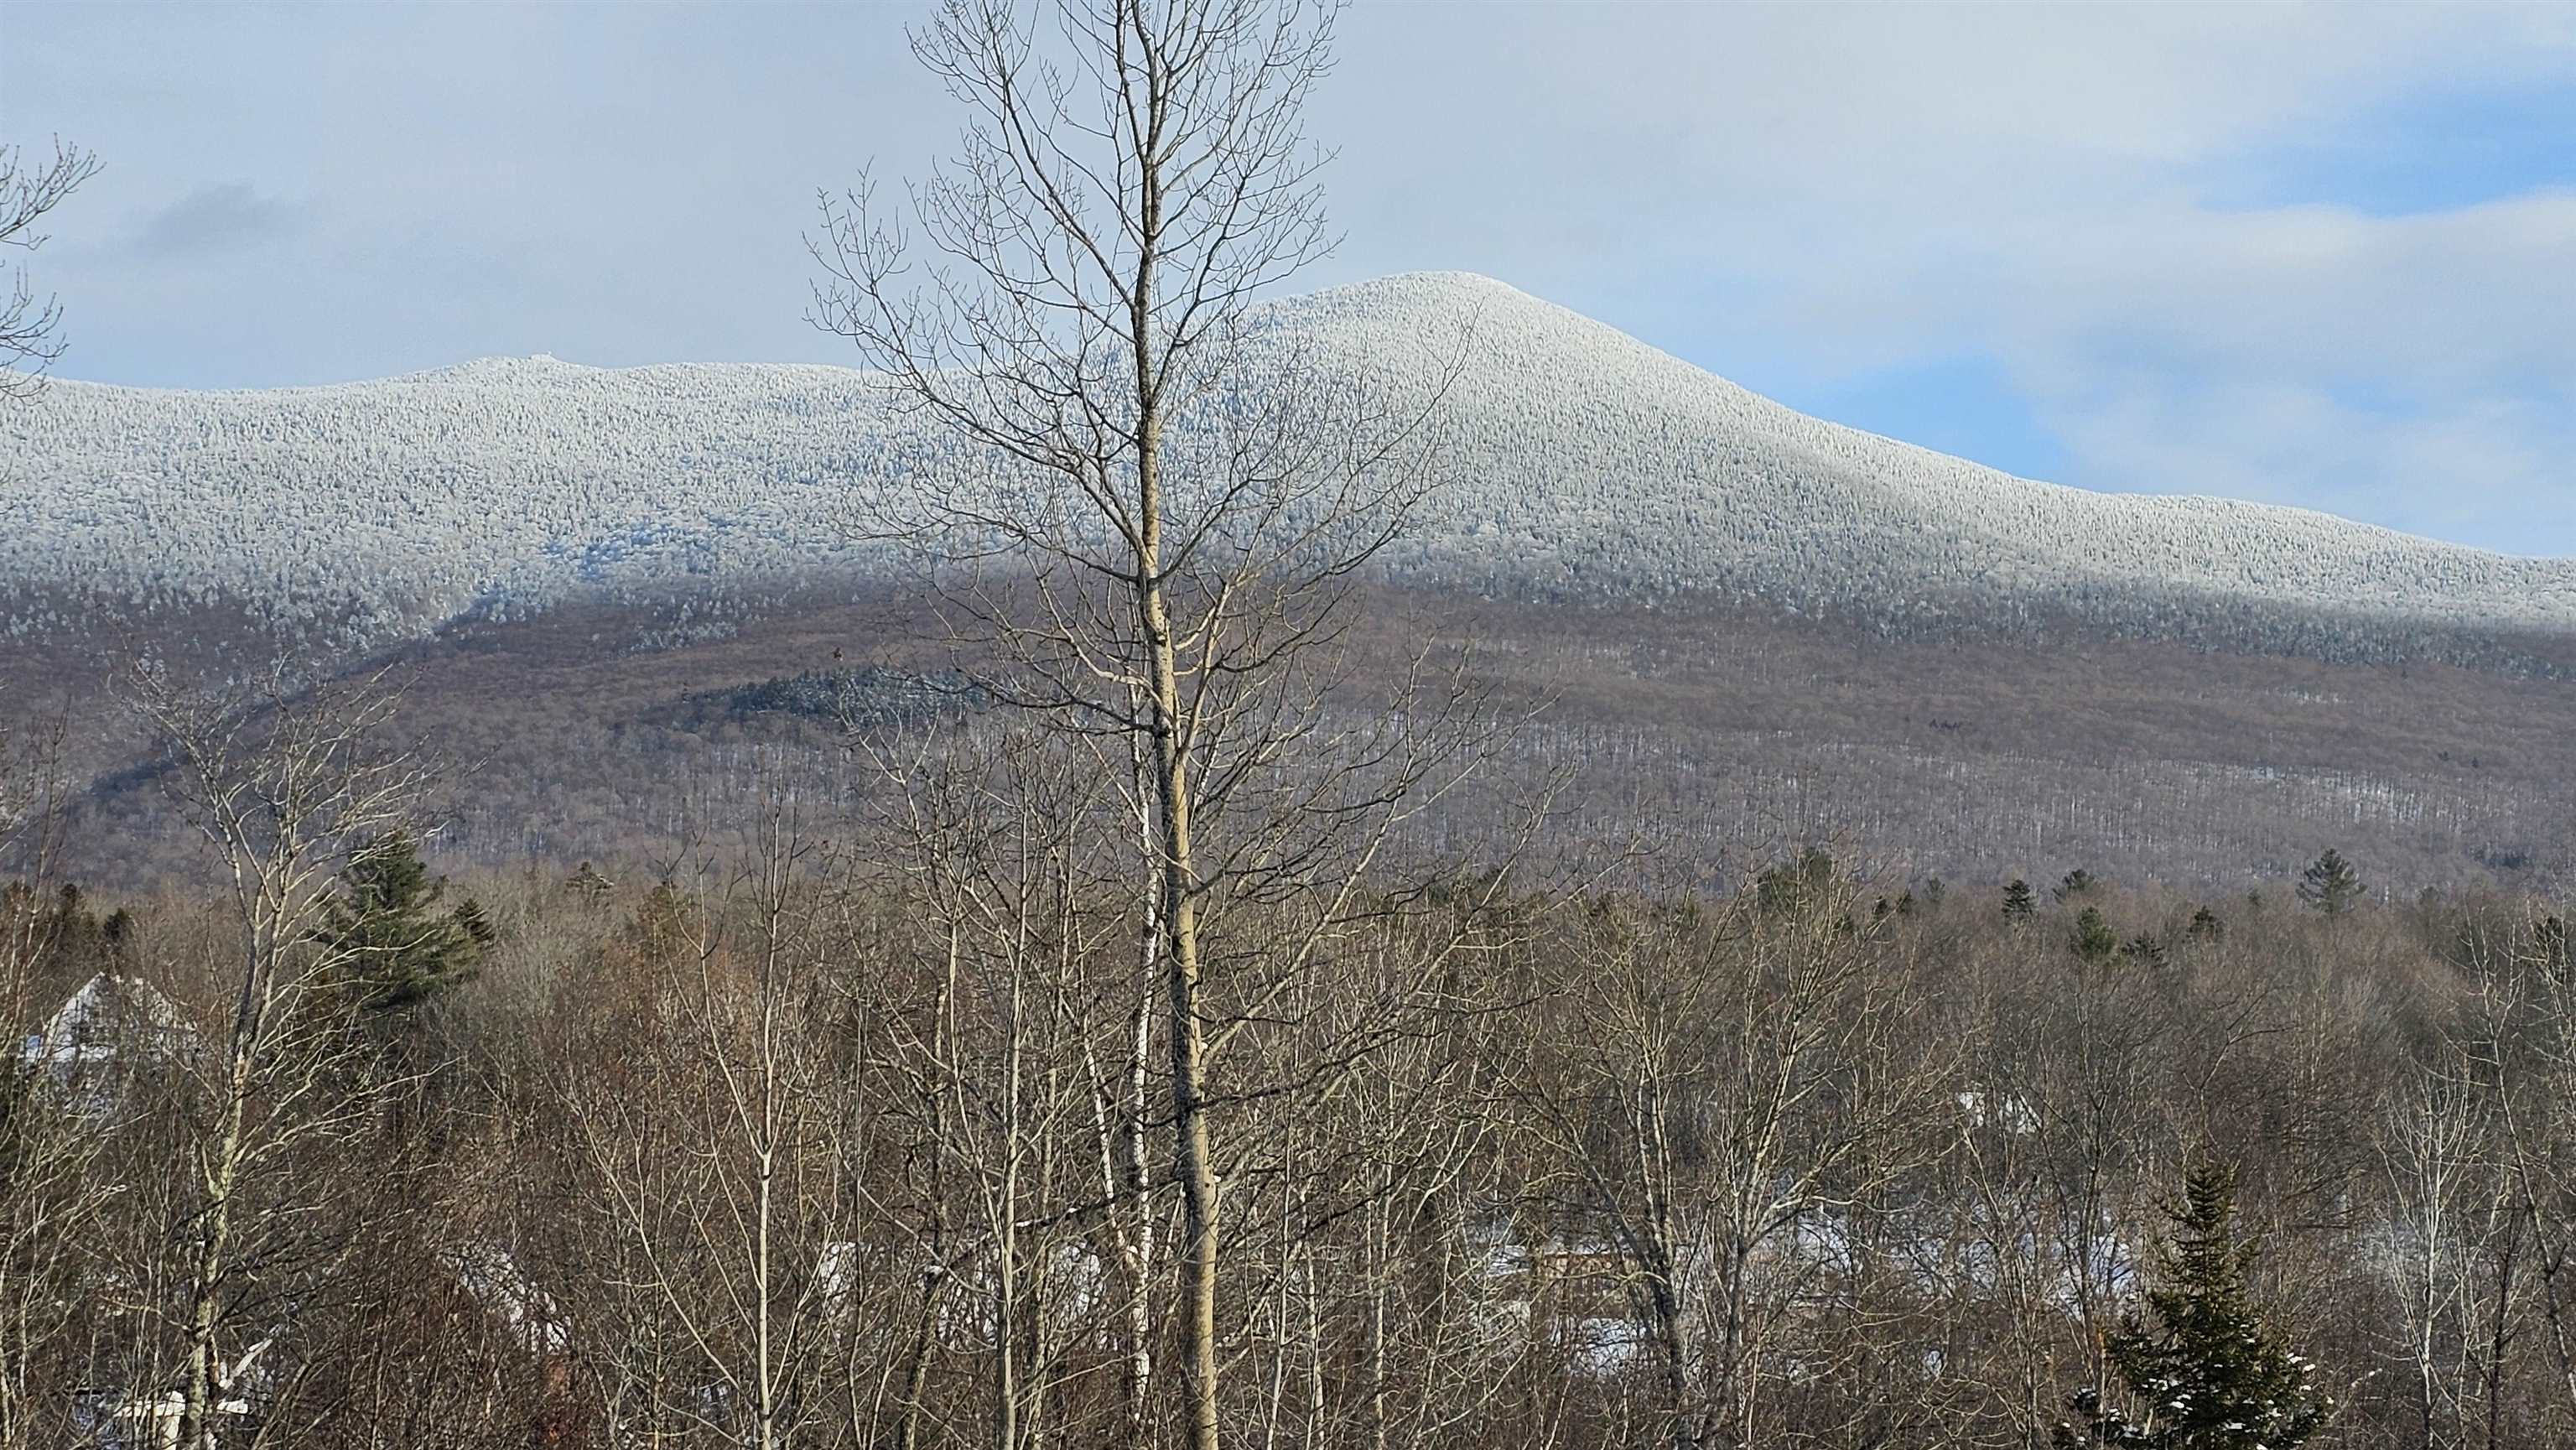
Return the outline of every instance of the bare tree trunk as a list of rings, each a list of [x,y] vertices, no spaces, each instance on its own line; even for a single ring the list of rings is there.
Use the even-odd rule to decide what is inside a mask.
[[[212,1414],[221,1390],[221,1366],[215,1341],[220,1315],[222,1289],[231,1270],[231,1212],[246,1142],[246,1107],[251,1087],[250,1077],[258,1023],[246,980],[242,1012],[231,1049],[223,1124],[201,1167],[204,1197],[192,1263],[186,1314],[185,1380],[178,1424],[178,1442],[189,1450],[213,1450]]]
[[[230,933],[217,970],[231,997],[230,1020],[211,1071],[196,1087],[213,1105],[210,1121],[188,1133],[197,1168],[183,1301],[176,1316],[185,1339],[177,1434],[185,1450],[210,1450],[228,1387],[220,1346],[230,1289],[242,1263],[256,1264],[273,1283],[298,1270],[325,1282],[345,1264],[346,1241],[325,1236],[306,1242],[300,1226],[347,1183],[299,1176],[287,1154],[354,1134],[366,1122],[369,1104],[355,1087],[359,1050],[339,987],[355,951],[317,933],[335,869],[352,844],[409,824],[438,776],[435,763],[391,738],[401,697],[382,675],[318,689],[294,690],[282,666],[240,692],[211,699],[190,696],[156,672],[140,669],[128,683],[137,713],[158,733],[175,763],[167,782],[181,813],[225,870]],[[263,1200],[246,1216],[244,1197],[256,1190],[284,1201]]]

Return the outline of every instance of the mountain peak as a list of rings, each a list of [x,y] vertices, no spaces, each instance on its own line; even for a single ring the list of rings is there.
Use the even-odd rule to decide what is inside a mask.
[[[525,380],[549,376],[564,376],[610,371],[564,360],[548,352],[538,352],[526,355],[497,354],[473,358],[454,365],[403,375],[404,380],[415,381],[443,380],[483,382]]]
[[[2576,561],[2517,560],[2291,509],[2205,498],[2101,494],[2030,481],[1798,414],[1582,315],[1477,273],[1427,270],[1363,281],[1269,304],[1249,345],[1298,349],[1306,365],[1440,399],[1443,489],[1384,560],[1390,576],[1492,591],[1650,600],[1706,594],[1891,618],[2091,618],[2132,632],[2204,638],[2257,615],[2576,631]],[[15,469],[8,486],[17,528],[0,532],[0,604],[17,591],[239,598],[256,607],[340,610],[409,632],[473,608],[535,607],[584,589],[868,569],[873,556],[840,543],[857,494],[912,486],[889,459],[951,456],[923,418],[888,409],[880,379],[850,368],[747,364],[601,369],[542,355],[480,358],[432,373],[328,388],[206,393],[71,386],[0,420]]]

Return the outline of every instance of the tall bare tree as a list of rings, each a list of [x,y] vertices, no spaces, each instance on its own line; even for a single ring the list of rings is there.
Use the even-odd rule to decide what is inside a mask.
[[[763,1450],[815,1443],[834,1433],[827,1389],[841,1380],[842,1321],[860,1304],[864,1263],[848,1173],[856,1099],[843,1075],[849,1054],[835,1041],[838,998],[827,969],[837,942],[830,930],[841,857],[808,824],[810,805],[791,784],[759,773],[738,810],[742,839],[727,850],[693,839],[647,907],[640,935],[646,1027],[618,1043],[625,1065],[602,1072],[595,1062],[565,1062],[558,1090],[582,1156],[589,1193],[614,1231],[601,1253],[626,1292],[619,1307],[632,1344],[675,1339],[686,1369],[668,1384],[658,1371],[631,1375],[646,1383],[644,1413]]]
[[[130,685],[134,706],[165,747],[164,779],[182,818],[202,839],[225,887],[229,934],[211,964],[216,1020],[201,1049],[179,1055],[186,1074],[180,1142],[182,1256],[175,1307],[182,1357],[177,1443],[191,1450],[212,1450],[229,1370],[219,1342],[293,1296],[280,1282],[291,1260],[332,1255],[332,1245],[305,1242],[319,1195],[350,1190],[361,1178],[330,1149],[353,1138],[369,1119],[343,985],[352,957],[317,933],[334,876],[353,842],[416,823],[438,765],[395,733],[401,696],[384,675],[314,690],[296,690],[281,672],[214,699],[183,689],[147,666]]]
[[[920,545],[959,639],[995,663],[988,685],[1000,699],[1103,747],[1103,769],[1140,759],[1141,905],[1167,998],[1170,1119],[1181,1211],[1183,1374],[1194,1450],[1218,1443],[1220,1175],[1211,1128],[1213,1053],[1344,925],[1365,874],[1409,812],[1459,777],[1458,695],[1431,678],[1371,724],[1339,718],[1328,697],[1368,563],[1400,532],[1427,485],[1436,392],[1332,373],[1258,328],[1257,295],[1325,255],[1333,243],[1299,113],[1330,65],[1334,7],[1293,0],[946,0],[912,49],[970,114],[959,153],[885,209],[867,185],[824,203],[814,321],[853,340],[906,407],[938,421],[957,446],[896,460],[904,488],[880,498],[878,527]],[[1223,912],[1292,895],[1306,902],[1302,932],[1268,937],[1228,1010],[1208,1000]]]
[[[83,1247],[118,1189],[113,1176],[99,1172],[103,1137],[80,1098],[94,1086],[75,1079],[82,1042],[56,1039],[69,1026],[53,1016],[47,988],[65,984],[58,962],[75,922],[71,897],[57,889],[66,846],[71,782],[63,760],[67,721],[59,717],[14,728],[0,723],[0,882],[0,1019],[23,1046],[14,1059],[0,1063],[0,1447],[11,1450],[61,1442],[69,1435],[62,1402],[44,1391],[77,1352],[76,1339],[86,1327],[61,1309],[78,1296]],[[104,1036],[108,1023],[88,1024]]]

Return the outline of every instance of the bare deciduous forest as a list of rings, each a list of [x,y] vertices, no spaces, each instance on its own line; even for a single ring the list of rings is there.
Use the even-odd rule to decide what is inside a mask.
[[[1434,638],[1471,651],[1467,667],[1496,702],[1535,714],[1507,746],[1505,775],[1568,770],[1574,782],[1543,829],[1562,842],[1653,836],[1713,865],[1763,860],[1813,839],[1849,839],[1879,872],[1910,878],[2050,879],[2076,866],[2228,893],[2292,874],[2330,843],[2368,863],[2377,888],[2559,893],[2576,877],[2576,746],[2558,725],[2576,705],[2576,684],[2437,665],[2374,666],[2222,653],[2072,630],[2040,640],[1887,641],[1846,627],[1737,609],[1607,610],[1378,590],[1366,608],[1375,628],[1348,651],[1360,709],[1411,661],[1401,642]],[[698,642],[670,642],[667,612],[577,607],[511,626],[466,626],[384,659],[407,673],[406,719],[479,768],[439,838],[446,860],[507,870],[525,859],[660,853],[695,781],[760,756],[822,788],[873,789],[874,771],[845,754],[839,711],[875,692],[900,697],[961,668],[918,602],[875,589],[793,595]],[[81,766],[101,780],[75,845],[82,880],[131,885],[189,869],[192,858],[143,762],[149,750],[114,700],[115,652],[68,644],[0,659],[0,689],[82,721]],[[254,669],[261,653],[161,622],[131,637],[163,658]],[[917,698],[876,725],[921,724],[958,702]],[[1476,794],[1443,803],[1465,828],[1494,823],[1489,803]]]
[[[757,769],[703,799],[696,834],[671,860],[430,877],[390,814],[429,763],[366,728],[386,698],[355,692],[194,751],[181,796],[228,888],[90,897],[42,875],[8,893],[7,1002],[34,1029],[8,1080],[6,1156],[8,1443],[63,1444],[167,1412],[231,1445],[1148,1444],[1173,1437],[1182,1332],[1163,982],[1139,943],[1114,800],[1059,744],[1025,733],[916,776],[864,831]],[[1204,1019],[1222,1277],[1214,1300],[1221,1422],[1230,1438],[1301,1444],[2044,1445],[2081,1392],[2128,1395],[2105,1348],[2170,1270],[2168,1210],[2195,1162],[2231,1165],[2265,1331],[2312,1362],[2329,1445],[2536,1445],[2576,1428],[2564,1259],[2576,1236],[2576,1015],[2562,921],[2503,896],[2406,900],[2295,878],[2212,899],[2080,875],[2027,888],[1879,885],[1820,850],[1774,865],[1731,895],[1519,888],[1468,864],[1350,904],[1321,935],[1296,892],[1245,901],[1209,925]],[[40,741],[16,739],[9,786],[24,861],[60,849]]]

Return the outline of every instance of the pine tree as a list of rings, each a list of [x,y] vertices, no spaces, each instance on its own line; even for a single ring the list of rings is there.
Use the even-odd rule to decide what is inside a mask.
[[[447,890],[445,879],[432,879],[410,836],[398,831],[370,839],[355,852],[341,873],[342,893],[327,905],[319,939],[348,958],[345,980],[357,1006],[371,1015],[408,1009],[473,976],[495,935],[477,902],[468,899],[443,912],[438,909]]]
[[[2072,944],[2078,955],[2089,961],[2099,962],[2109,958],[2119,949],[2118,939],[2098,907],[2087,905],[2079,915],[2075,927]]]
[[[2063,877],[2060,884],[2053,892],[2055,900],[2061,902],[2090,895],[2100,883],[2087,869],[2077,868]]]
[[[2133,1405],[2113,1407],[2093,1388],[2078,1390],[2068,1401],[2084,1423],[2060,1422],[2053,1437],[2062,1450],[2296,1450],[2320,1429],[2333,1401],[2310,1394],[2311,1366],[2279,1343],[2264,1324],[2246,1283],[2256,1246],[2234,1234],[2234,1171],[2205,1162],[2187,1172],[2184,1202],[2167,1210],[2174,1224],[2159,1259],[2161,1284],[2147,1293],[2147,1320],[2135,1315],[2108,1341],[2107,1354]]]
[[[2301,902],[2329,916],[2340,916],[2358,903],[2363,893],[2363,886],[2355,870],[2336,850],[2329,848],[2305,870],[2295,894]]]
[[[2035,899],[2031,889],[2025,881],[2016,878],[2006,886],[2003,902],[2003,914],[2008,921],[2018,922],[2029,920],[2035,912]]]
[[[2188,933],[2194,940],[2217,941],[2224,938],[2224,923],[2208,906],[2202,905],[2196,910],[2188,928]]]

